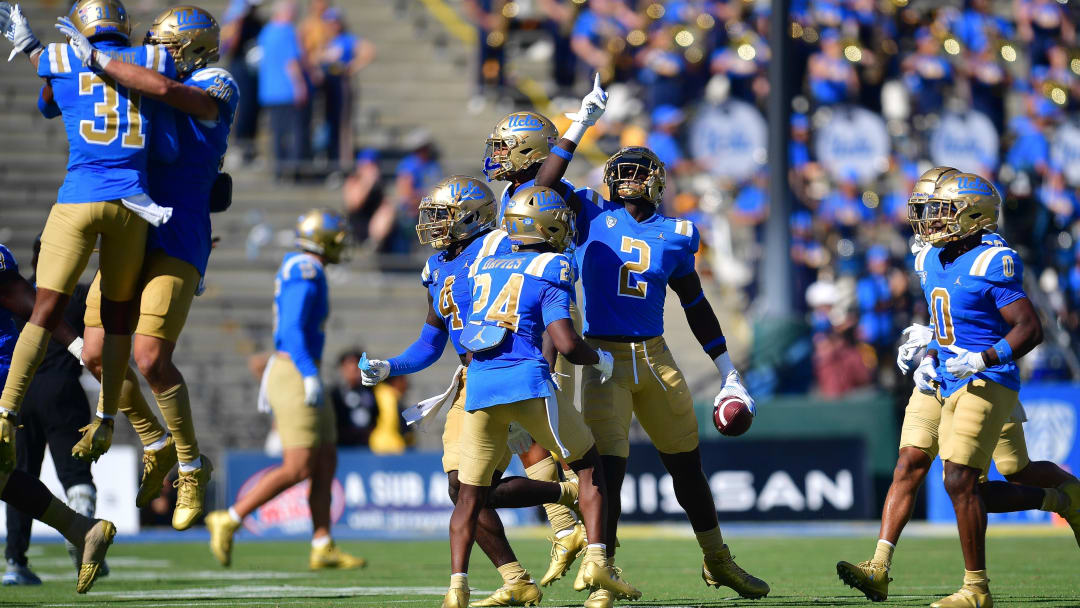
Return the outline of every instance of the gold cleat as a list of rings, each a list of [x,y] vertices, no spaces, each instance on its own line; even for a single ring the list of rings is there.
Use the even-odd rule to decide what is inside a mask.
[[[876,602],[884,601],[888,595],[888,586],[892,579],[888,575],[888,570],[885,565],[871,560],[862,562],[856,565],[845,561],[837,562],[836,570],[839,577],[845,584],[863,593],[867,599]]]
[[[146,507],[160,495],[166,476],[177,463],[177,455],[174,441],[171,435],[166,435],[165,446],[155,451],[143,451],[143,469],[136,501],[136,506],[141,509]]]
[[[584,603],[584,608],[612,608],[614,600],[611,593],[604,589],[598,589],[592,592]]]
[[[542,591],[532,579],[524,579],[520,578],[505,584],[488,597],[469,604],[470,607],[528,606],[538,606],[542,598]]]
[[[588,588],[584,581],[585,561],[583,560],[579,567],[572,587],[574,591],[579,592],[584,591]],[[584,554],[584,549],[577,555],[580,556]]]
[[[84,435],[72,448],[72,457],[83,461],[96,462],[111,446],[114,424],[113,418],[103,419],[95,414],[90,424],[78,429]]]
[[[931,608],[993,608],[993,600],[988,588],[985,592],[974,586],[970,585],[964,585],[960,590],[949,596],[941,599],[931,604]]]
[[[587,540],[584,525],[578,522],[570,534],[558,539],[553,536],[548,538],[552,542],[550,566],[540,581],[541,586],[548,586],[562,578],[582,551],[587,546]]]
[[[89,591],[98,577],[103,573],[102,567],[106,553],[116,534],[116,529],[113,523],[105,520],[98,520],[85,535],[82,556],[82,562],[79,569],[76,589],[77,593],[83,594]]]
[[[1070,503],[1065,512],[1059,514],[1069,524],[1073,531],[1079,547],[1080,545],[1080,481],[1073,480],[1065,483],[1059,486],[1057,489],[1067,495]]]
[[[231,563],[231,553],[233,546],[233,537],[240,527],[242,523],[235,522],[226,510],[212,511],[207,515],[204,522],[210,534],[210,549],[215,558],[224,566],[228,567]]]
[[[470,589],[466,587],[464,588],[450,588],[444,597],[441,608],[468,608],[470,596]]]
[[[178,491],[172,522],[174,529],[182,531],[188,529],[203,512],[205,492],[213,469],[212,462],[203,454],[201,467],[191,472],[180,472],[178,477],[174,484]]]
[[[712,556],[705,556],[702,571],[702,577],[706,584],[713,587],[727,586],[733,589],[742,597],[752,599],[759,599],[765,597],[770,591],[769,585],[763,581],[749,574],[735,563],[726,543],[719,553]]]
[[[367,563],[365,559],[353,556],[337,548],[336,544],[332,540],[327,544],[318,548],[312,548],[309,560],[309,565],[311,570],[329,569],[341,569],[341,570],[362,568],[366,567]]]
[[[593,591],[597,589],[604,589],[610,592],[615,599],[625,599],[633,601],[641,597],[641,592],[621,577],[621,570],[613,566],[609,566],[599,561],[592,561],[584,564],[583,580],[587,588]]]

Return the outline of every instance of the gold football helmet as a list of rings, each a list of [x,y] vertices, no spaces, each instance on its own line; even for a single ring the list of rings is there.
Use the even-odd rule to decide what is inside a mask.
[[[131,26],[125,7],[120,0],[78,0],[72,7],[68,16],[78,31],[90,39],[103,35],[121,35],[125,40],[129,38]]]
[[[327,263],[339,263],[348,242],[347,222],[340,212],[329,209],[320,208],[310,210],[298,218],[295,244],[299,249],[324,257]]]
[[[642,198],[654,205],[658,205],[662,199],[666,184],[666,173],[662,161],[648,148],[640,146],[623,147],[609,158],[604,167],[603,180],[608,187],[610,198],[632,199]]]
[[[173,57],[179,75],[186,75],[217,61],[219,57],[219,26],[213,16],[205,10],[191,5],[183,5],[167,9],[158,15],[151,25],[145,37],[144,44],[165,46]]]
[[[497,123],[487,140],[485,155],[484,172],[489,181],[508,180],[520,172],[546,159],[558,138],[558,133],[555,126],[549,119],[535,112],[523,111],[509,114]]]
[[[988,180],[972,173],[955,173],[947,176],[936,188],[933,194],[922,200],[909,200],[909,220],[916,234],[925,242],[938,247],[985,230],[996,229],[1001,198],[996,189]]]
[[[429,194],[421,199],[419,206],[419,217],[416,229],[420,245],[431,244],[434,249],[445,249],[453,243],[467,238],[494,227],[496,216],[495,196],[488,186],[476,178],[456,174],[438,183]]]
[[[945,166],[937,166],[926,171],[918,178],[909,197],[909,204],[913,201],[925,200],[931,196],[939,184],[952,175],[959,173],[957,169]]]
[[[559,193],[551,188],[536,186],[532,186],[520,190],[512,196],[503,214],[502,227],[508,234],[515,246],[522,244],[526,245],[546,243],[552,246],[557,252],[561,252],[571,243],[574,234],[575,216]]]

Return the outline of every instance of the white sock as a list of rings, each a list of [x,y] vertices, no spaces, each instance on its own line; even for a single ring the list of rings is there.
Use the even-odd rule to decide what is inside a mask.
[[[109,415],[104,413],[100,411],[96,412],[97,417],[106,420],[110,420],[114,419],[114,415]]]
[[[170,434],[166,434],[164,437],[144,447],[144,452],[150,452],[157,451],[165,447],[167,440],[170,436]]]
[[[179,462],[179,471],[184,473],[188,473],[192,472],[201,468],[202,466],[201,456],[189,463]]]
[[[573,532],[575,528],[571,527],[560,531],[555,534],[556,539],[561,539],[569,535]]]
[[[589,543],[586,548],[598,548],[606,552],[606,544],[596,543]]]
[[[231,519],[237,524],[242,523],[242,519],[237,512],[233,506],[230,506],[227,511]]]
[[[324,535],[326,536],[314,537],[312,538],[311,543],[312,548],[317,549],[323,548],[331,543],[332,539],[330,535]]]

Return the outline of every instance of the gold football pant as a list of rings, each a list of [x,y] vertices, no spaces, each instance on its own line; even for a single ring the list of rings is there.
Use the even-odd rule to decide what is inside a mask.
[[[659,452],[671,454],[689,452],[698,447],[698,427],[691,393],[663,338],[655,337],[642,342],[630,343],[616,342],[587,338],[589,345],[610,352],[614,359],[613,377],[602,384],[600,372],[590,366],[582,369],[582,405],[584,417],[595,438],[600,454],[627,458],[629,454],[629,428],[634,414]]]
[[[899,448],[912,447],[924,452],[931,461],[939,455],[939,429],[942,416],[943,404],[936,395],[929,395],[914,389],[905,410],[905,414],[902,425]],[[1030,462],[1021,420],[1010,415],[1003,426],[993,451],[993,459],[1001,475],[1011,475],[1024,469]]]
[[[489,486],[501,453],[505,451],[510,422],[517,422],[542,446],[551,451],[559,451],[560,443],[569,453],[568,462],[579,461],[595,443],[580,413],[556,399],[552,399],[557,409],[557,419],[549,419],[547,399],[543,398],[533,398],[464,413],[460,444],[460,459],[459,482],[475,486]]]
[[[70,296],[87,263],[99,236],[101,240],[99,267],[103,275],[102,288],[108,300],[125,303],[133,298],[142,265],[148,224],[126,208],[117,200],[100,202],[53,205],[41,237],[41,247],[36,273],[37,286]],[[9,372],[0,402],[0,406],[18,411],[28,387],[44,355],[51,334],[48,330],[28,323],[16,344]],[[119,397],[123,375],[123,363],[130,355],[130,337],[107,334],[103,357],[102,391],[107,402],[114,404]]]
[[[939,432],[940,440],[940,455],[943,460],[979,469],[985,474],[988,468],[1004,426],[1019,402],[1017,392],[994,382],[975,378],[944,399]]]
[[[328,402],[318,407],[310,406],[305,403],[305,395],[302,375],[286,353],[278,352],[273,358],[266,373],[266,391],[272,409],[283,448],[313,448],[323,445],[335,445],[337,438],[336,421],[333,407]]]
[[[443,455],[442,459],[443,469],[446,473],[459,470],[460,466],[462,429],[466,415],[464,408],[466,397],[465,389],[467,374],[467,368],[462,370],[457,394],[447,414],[442,438],[443,446]],[[512,455],[504,440],[499,451],[494,456],[496,464],[494,470],[505,471],[510,463]]]

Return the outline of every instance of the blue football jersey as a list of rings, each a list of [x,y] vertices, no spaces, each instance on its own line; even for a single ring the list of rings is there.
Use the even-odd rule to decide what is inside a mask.
[[[148,232],[148,249],[162,249],[168,255],[191,263],[203,276],[211,250],[211,225],[209,205],[210,191],[217,176],[227,148],[230,130],[239,100],[239,88],[230,73],[221,68],[203,68],[194,72],[183,81],[185,85],[201,88],[218,101],[219,112],[216,120],[206,121],[175,111],[177,135],[182,153],[172,164],[152,160],[149,167],[150,197],[159,204],[173,208],[173,215],[168,222]]]
[[[578,197],[582,205],[589,201],[594,201],[598,199],[598,194],[594,191],[587,187],[577,188],[569,181],[564,178],[560,181],[565,185],[570,196]],[[512,191],[512,183],[505,187],[498,202],[497,226],[502,226],[502,216],[513,194],[516,190]],[[563,253],[570,259],[573,266],[572,282],[577,283],[580,275],[576,262],[575,246],[572,242]],[[520,185],[518,189],[524,189],[535,185],[535,180],[528,180]],[[572,288],[571,293],[572,300],[576,302],[576,290]]]
[[[942,248],[932,247],[924,249],[916,256],[915,269],[920,278],[935,334],[934,341],[938,350],[938,369],[942,396],[948,396],[975,377],[995,382],[1014,390],[1020,389],[1019,371],[1015,362],[994,366],[980,373],[961,380],[947,372],[945,363],[956,355],[947,347],[954,345],[969,351],[980,352],[990,348],[1011,330],[998,310],[1026,296],[1022,284],[1023,267],[1019,255],[1011,248],[985,243],[963,254],[946,266],[940,260]]]
[[[695,255],[699,246],[699,233],[690,220],[664,217],[658,213],[639,223],[623,207],[595,195],[591,200],[584,202],[577,217],[576,254],[582,280],[583,294],[584,334],[594,336],[629,336],[646,338],[662,335],[665,299],[669,279],[686,276],[695,270]]]
[[[6,380],[7,374],[10,367],[11,359],[18,335],[18,330],[11,313],[4,308],[0,308],[0,383]],[[19,271],[15,257],[6,246],[0,243],[0,282],[13,279],[18,275]]]
[[[315,256],[301,252],[291,252],[286,254],[275,278],[274,317],[274,348],[289,354],[293,362],[304,376],[318,375],[318,365],[325,343],[325,325],[329,312],[328,287],[323,266]]]
[[[470,269],[476,261],[487,257],[511,252],[511,245],[506,233],[501,230],[492,230],[484,236],[473,241],[457,256],[449,261],[445,257],[445,252],[439,252],[429,257],[421,274],[422,283],[428,290],[432,298],[434,310],[443,322],[450,335],[451,342],[459,355],[465,355],[466,349],[461,345],[460,337],[468,318],[472,301],[472,294],[469,283],[469,275]]]
[[[473,294],[469,323],[508,329],[506,336],[498,346],[474,353],[467,378],[465,409],[469,411],[551,395],[550,369],[541,351],[543,333],[548,325],[557,320],[570,318],[571,262],[564,254],[522,251],[484,258],[475,265],[470,282]]]
[[[61,112],[69,145],[68,173],[56,197],[59,203],[79,203],[109,200],[148,193],[147,164],[152,147],[155,155],[171,160],[179,153],[172,109],[118,85],[106,76],[84,67],[67,44],[54,43],[48,45],[40,57],[37,73],[52,85],[55,104]],[[147,46],[127,47],[110,40],[95,44],[98,50],[107,53],[112,59],[144,66],[173,79],[176,75],[172,57],[163,47]]]

